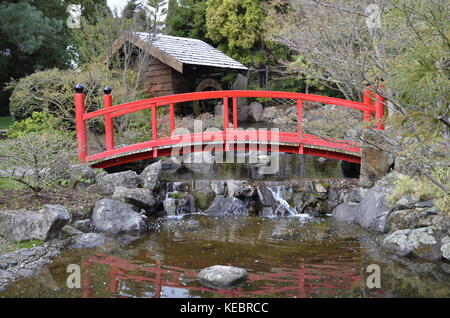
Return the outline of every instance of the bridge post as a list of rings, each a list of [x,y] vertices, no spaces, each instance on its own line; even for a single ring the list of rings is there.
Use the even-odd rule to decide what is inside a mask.
[[[172,136],[175,129],[175,120],[174,109],[174,105],[173,103],[169,105],[170,117],[170,130]]]
[[[156,104],[151,104],[151,115],[152,133],[152,140],[156,141],[158,139],[157,128],[157,121],[156,108]],[[155,146],[154,145],[153,150],[154,157],[157,157],[157,146]]]
[[[300,99],[298,99],[297,102],[297,126],[298,134],[300,139],[299,142],[299,148],[298,152],[299,154],[303,154],[303,143],[301,139],[303,138],[303,128],[302,124],[303,118],[303,101]]]
[[[229,107],[228,102],[228,97],[224,97],[223,99],[223,103],[224,129],[224,140],[225,144],[224,145],[224,149],[225,151],[229,151],[229,143],[227,139],[228,123],[229,118],[228,107]]]
[[[363,97],[363,103],[366,105],[371,106],[372,104],[372,91],[370,87],[368,86],[367,86],[364,92]],[[366,122],[370,122],[372,118],[372,112],[370,111],[364,111],[363,114],[363,121]]]
[[[385,99],[381,95],[376,92],[375,93],[375,120],[376,130],[383,130],[385,129],[384,124],[384,120],[385,104],[384,106]]]
[[[87,140],[86,123],[84,119],[85,109],[84,90],[84,86],[81,84],[77,84],[75,87],[75,93],[74,97],[75,101],[76,121],[76,125],[78,146],[78,157],[81,163],[85,163],[88,153]]]
[[[238,126],[238,122],[237,105],[237,99],[238,98],[234,97],[232,99],[233,120],[233,126],[234,130],[237,130]]]
[[[114,149],[114,134],[113,121],[111,117],[111,114],[105,114],[104,117],[105,123],[105,127],[106,149],[110,150]],[[103,90],[105,95],[104,96],[104,108],[107,108],[112,107],[112,99],[111,90],[112,89],[107,86],[105,86]]]

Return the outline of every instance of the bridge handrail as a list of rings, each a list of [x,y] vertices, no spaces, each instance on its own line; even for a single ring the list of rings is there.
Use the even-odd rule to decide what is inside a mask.
[[[84,114],[83,118],[86,120],[110,114],[115,117],[142,110],[146,108],[150,108],[152,104],[158,107],[178,103],[208,99],[233,98],[278,98],[298,100],[328,104],[349,108],[365,112],[376,112],[376,106],[343,99],[310,94],[273,91],[229,90],[231,91],[214,91],[187,93],[157,97],[121,104]],[[127,110],[116,115],[115,113],[123,110]]]
[[[85,113],[84,87],[79,83],[75,88],[76,125],[78,144],[78,154],[81,162],[88,162],[87,129],[86,120],[103,116],[105,123],[106,153],[114,149],[114,137],[113,118],[149,108],[151,109],[152,141],[159,141],[158,135],[156,107],[169,106],[170,112],[170,130],[172,134],[175,129],[175,115],[174,104],[207,99],[223,99],[223,116],[224,134],[229,130],[229,99],[232,98],[232,123],[234,130],[238,129],[238,120],[237,99],[250,97],[261,98],[279,98],[296,100],[297,116],[297,136],[304,136],[302,127],[303,117],[303,101],[324,103],[358,110],[364,113],[363,120],[369,123],[374,113],[376,129],[380,130],[384,129],[383,123],[384,109],[384,98],[375,92],[374,96],[370,87],[366,88],[363,97],[363,103],[325,96],[299,93],[272,91],[262,91],[240,90],[199,92],[181,94],[158,97],[112,106],[111,89],[107,85],[104,89],[104,108],[90,113]],[[153,154],[158,155],[156,147]],[[302,149],[303,145],[298,146]]]

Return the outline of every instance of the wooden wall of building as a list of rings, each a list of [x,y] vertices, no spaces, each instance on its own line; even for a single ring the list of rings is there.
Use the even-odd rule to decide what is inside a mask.
[[[153,96],[156,97],[174,94],[175,90],[173,84],[172,68],[155,58],[152,58],[143,73],[142,80],[144,86],[146,91]]]

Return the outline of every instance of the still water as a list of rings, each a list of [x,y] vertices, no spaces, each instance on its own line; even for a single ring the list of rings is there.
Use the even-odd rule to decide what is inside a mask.
[[[316,297],[404,297],[421,296],[450,297],[450,264],[406,259],[398,259],[379,250],[376,243],[378,238],[355,226],[336,222],[331,218],[284,218],[274,219],[255,217],[228,217],[214,218],[199,214],[170,218],[151,219],[148,234],[135,240],[129,237],[123,237],[119,240],[94,249],[66,251],[37,275],[13,283],[0,293],[0,297],[184,297],[287,297],[291,298]],[[203,286],[195,280],[197,272],[206,267],[219,264],[236,266],[245,268],[249,274],[248,280],[234,289],[215,290]],[[66,271],[69,264],[78,264],[81,269],[81,288],[68,289],[66,283],[68,275]],[[371,289],[366,285],[370,275],[366,269],[371,263],[380,266],[380,288]]]

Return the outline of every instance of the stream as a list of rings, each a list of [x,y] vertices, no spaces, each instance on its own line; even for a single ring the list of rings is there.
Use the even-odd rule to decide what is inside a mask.
[[[149,231],[142,237],[123,236],[96,248],[65,251],[36,275],[12,283],[0,292],[0,297],[181,297],[192,298],[223,297],[285,297],[294,298],[317,297],[450,297],[450,263],[396,257],[379,250],[379,235],[372,234],[355,225],[338,222],[330,217],[313,218],[302,215],[274,218],[238,216],[214,217],[196,213],[149,219]],[[339,178],[340,174],[338,162],[331,159],[321,163],[311,157],[287,156],[282,160],[292,160],[274,179],[288,179],[293,176],[311,178]],[[213,265],[227,265],[245,268],[249,275],[246,281],[233,289],[210,289],[200,284],[195,278],[199,270]],[[234,165],[226,168],[218,166],[210,177],[247,178],[251,175],[252,167]],[[72,264],[80,267],[81,287],[68,288],[67,283],[68,276],[67,267]],[[187,172],[165,177],[171,181],[180,181],[206,177]],[[380,269],[380,287],[369,284],[373,267]],[[300,171],[293,171],[291,167],[301,167]]]

